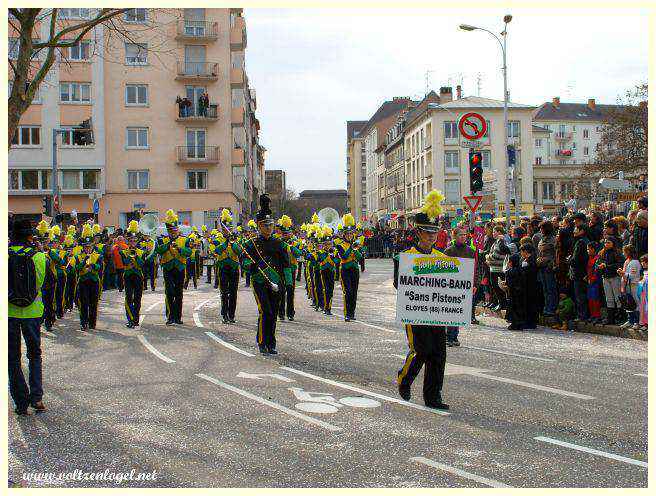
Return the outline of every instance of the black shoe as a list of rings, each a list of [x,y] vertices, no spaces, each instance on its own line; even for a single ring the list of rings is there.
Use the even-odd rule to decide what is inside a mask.
[[[285,317],[283,316],[279,316],[279,320],[282,321],[286,320],[285,319]]]
[[[222,320],[223,324],[228,324],[228,319],[226,317],[222,317]]]
[[[452,340],[452,345],[456,347],[459,347],[460,345],[460,343],[456,338],[453,342]]]
[[[40,400],[31,404],[32,408],[38,413],[41,413],[46,411],[47,409],[42,400]]]
[[[269,347],[268,349],[268,353],[272,355],[274,355],[278,354],[278,353],[275,348]]]
[[[267,348],[263,346],[259,346],[259,352],[264,355],[270,354],[269,353]]]
[[[22,416],[29,416],[30,414],[30,413],[27,408],[28,407],[16,407],[14,411],[17,415]]]
[[[350,322],[351,320],[352,319],[348,316],[344,318],[345,322]]]
[[[228,319],[229,321],[229,323],[236,323],[236,320],[233,318]]]
[[[124,325],[128,328],[133,328],[134,326],[135,325],[131,322],[129,322]]]
[[[179,325],[183,325],[184,324],[182,320],[176,320],[175,323]]]
[[[452,347],[454,346],[453,341],[449,340],[448,339],[446,343],[447,347]]]
[[[410,401],[411,397],[411,389],[409,386],[399,385],[398,388],[399,395],[400,395],[402,399],[406,401]]]
[[[316,311],[319,311],[320,310],[319,307],[314,307],[315,312]]]
[[[290,321],[294,321],[294,316],[289,316],[288,319]]]
[[[476,318],[472,318],[471,323],[473,325],[479,325],[480,323]]]
[[[511,324],[506,328],[509,330],[522,330],[523,326],[520,324]]]
[[[166,321],[166,325],[169,326],[173,325],[176,323],[171,319],[170,319]]]
[[[88,330],[88,326],[86,325],[81,325],[81,329],[82,331],[86,331]]]
[[[449,410],[449,405],[444,403],[440,400],[439,400],[435,402],[427,402],[425,403],[426,407],[441,410]]]
[[[332,315],[332,312],[330,310],[326,310],[325,313],[325,315],[329,315],[328,316]]]

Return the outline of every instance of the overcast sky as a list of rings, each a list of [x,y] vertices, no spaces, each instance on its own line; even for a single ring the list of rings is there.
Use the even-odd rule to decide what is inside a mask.
[[[477,73],[481,75],[481,96],[502,99],[501,55],[498,43],[488,33],[459,31],[458,24],[466,23],[501,32],[504,10],[488,9],[481,16],[481,9],[464,10],[304,9],[247,9],[245,13],[248,37],[247,69],[251,85],[257,90],[257,114],[261,124],[261,142],[267,149],[266,169],[285,169],[288,186],[298,191],[305,189],[346,188],[346,120],[368,120],[384,100],[397,96],[423,97],[426,86],[426,71],[430,70],[430,87],[437,90],[443,85],[456,86],[462,79],[465,96],[477,94]],[[594,97],[598,103],[615,103],[619,94],[648,78],[648,36],[647,15],[638,11],[568,11],[559,8],[547,11],[513,9],[508,39],[509,88],[512,101],[538,105],[558,95],[563,102],[586,102]]]

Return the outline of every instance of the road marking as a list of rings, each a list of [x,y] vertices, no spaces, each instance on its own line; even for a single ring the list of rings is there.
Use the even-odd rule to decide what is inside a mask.
[[[196,312],[194,312],[193,315],[193,319],[194,321],[196,326],[202,328],[204,327],[201,321],[200,322],[199,314]]]
[[[140,335],[136,336],[146,348],[157,357],[164,361],[164,362],[171,363],[175,363],[175,360],[173,360],[167,357],[161,353],[148,342],[144,336]]]
[[[263,398],[241,389],[204,374],[194,374],[198,377],[208,381],[223,388],[236,393],[260,403],[288,414],[289,415],[300,419],[312,424],[333,432],[341,431],[341,428],[323,421],[303,414],[290,409],[279,404]]]
[[[142,325],[144,320],[145,320],[146,316],[145,314],[144,314],[140,316],[139,322],[139,326],[141,326]]]
[[[393,330],[372,324],[356,319],[353,321],[355,322],[362,325],[373,328],[392,333],[398,333],[398,331]],[[343,307],[334,306],[331,308],[339,310],[343,310]],[[331,316],[339,319],[343,319],[343,317],[334,314]]]
[[[146,311],[150,311],[160,304],[161,302],[162,301],[158,301],[154,303],[147,308],[146,307]]]
[[[648,467],[648,463],[646,462],[626,457],[610,453],[605,452],[591,448],[570,443],[547,437],[540,436],[533,439],[565,447],[572,449],[589,453],[612,459],[626,463],[639,466],[646,468]]]
[[[233,345],[221,339],[217,336],[211,332],[205,332],[205,334],[218,343],[224,346],[245,356],[254,357],[255,355],[240,349]]]
[[[637,373],[632,375],[642,377],[648,377],[648,375],[646,374]]]
[[[194,309],[194,311],[198,311],[205,305],[213,300],[215,298],[211,298],[204,301],[197,305]]]
[[[439,415],[449,415],[449,413],[445,411],[430,408],[403,400],[368,391],[360,388],[318,376],[299,370],[288,367],[282,366],[280,368],[299,375],[322,382],[338,387],[356,392],[394,403]]]
[[[483,373],[476,372],[471,374],[472,376],[481,377],[501,382],[517,385],[561,395],[586,400],[592,400],[594,397],[551,387],[539,385],[512,379],[501,377],[493,376]]]
[[[41,330],[41,334],[51,337],[56,337],[57,335],[55,333],[45,330]]]
[[[540,361],[551,362],[555,362],[555,359],[545,358],[514,353],[507,352],[498,350],[484,348],[472,346],[461,346],[461,348],[477,350],[500,354],[504,355],[513,356],[535,360]]]
[[[501,488],[506,488],[511,487],[501,482],[473,474],[460,469],[439,463],[427,458],[421,457],[412,457],[408,460],[416,462],[451,473],[467,479],[475,481],[490,487]]]
[[[269,377],[280,380],[284,382],[295,382],[295,380],[282,375],[273,373],[270,374],[264,373],[265,374],[249,373],[241,371],[236,376],[240,378],[254,379],[258,380],[261,379],[265,379]]]

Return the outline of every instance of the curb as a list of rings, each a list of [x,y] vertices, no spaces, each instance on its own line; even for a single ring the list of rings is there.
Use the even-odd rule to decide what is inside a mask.
[[[635,340],[648,341],[648,335],[643,336],[636,331],[629,332],[629,331],[618,326],[612,325],[595,325],[578,322],[575,325],[575,331],[577,332],[609,336]],[[493,316],[499,318],[504,318],[504,315],[500,312],[495,312],[488,308],[476,307],[476,314],[486,313],[489,316]],[[540,324],[549,327],[546,323]],[[541,322],[545,322],[542,318]]]

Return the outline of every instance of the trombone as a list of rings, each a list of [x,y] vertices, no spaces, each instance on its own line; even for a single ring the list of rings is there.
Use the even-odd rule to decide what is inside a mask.
[[[141,217],[138,224],[138,228],[139,232],[145,236],[150,237],[153,243],[153,246],[146,258],[151,257],[155,249],[157,242],[157,230],[159,227],[159,220],[157,215],[151,213],[145,215]]]

